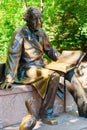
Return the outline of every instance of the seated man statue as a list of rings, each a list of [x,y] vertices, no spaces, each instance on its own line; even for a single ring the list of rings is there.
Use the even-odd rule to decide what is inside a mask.
[[[56,120],[52,115],[53,111],[53,107],[56,94],[58,87],[59,79],[60,75],[56,72],[45,68],[45,66],[43,58],[43,53],[46,53],[52,60],[57,61],[59,56],[59,53],[54,49],[52,47],[46,34],[42,28],[41,27],[42,20],[41,17],[41,12],[38,8],[34,7],[29,7],[31,8],[28,8],[24,15],[24,19],[26,23],[26,25],[17,30],[14,35],[12,39],[11,43],[9,47],[6,65],[5,72],[5,78],[4,82],[1,86],[4,90],[4,88],[8,88],[10,84],[14,83],[28,84],[32,84],[36,89],[38,93],[41,97],[42,98],[42,102],[41,107],[39,112],[39,116],[42,120],[42,121],[46,122],[50,121],[50,124],[54,119]],[[66,77],[67,83],[66,81],[67,88],[72,95],[73,96],[78,108],[79,115],[82,116],[87,117],[87,102],[86,95],[81,85],[75,76],[74,71],[72,70],[67,73],[65,77]]]

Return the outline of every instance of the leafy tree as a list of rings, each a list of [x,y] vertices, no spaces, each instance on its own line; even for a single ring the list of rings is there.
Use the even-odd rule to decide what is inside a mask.
[[[25,24],[23,20],[23,15],[25,11],[24,4],[23,0],[13,0],[15,1],[11,0],[0,0],[0,57],[3,57],[4,54],[5,59],[6,61],[7,52],[9,43],[10,43],[11,38],[14,31],[21,26],[23,26]],[[28,1],[29,0],[25,1],[27,2],[28,6],[33,5],[34,2],[35,2],[35,0],[32,2],[32,0]],[[36,0],[36,4],[36,5],[34,4],[36,7],[38,2],[37,1],[37,0]],[[38,5],[40,5],[39,3]],[[1,58],[0,59],[1,62]]]
[[[62,49],[79,49],[84,48],[84,47],[87,43],[86,44],[87,38],[87,4],[86,0],[64,0],[62,3],[62,0],[56,0],[55,3],[55,14],[53,18],[56,22],[54,24],[56,23],[57,24],[55,34],[56,34],[55,36],[55,40],[59,43],[56,45]],[[84,39],[84,43],[83,45],[83,41]]]
[[[44,2],[44,6],[42,14],[43,14],[43,27],[46,31],[49,37],[49,38],[54,46],[61,51],[61,50],[66,49],[81,49],[87,52],[87,4],[86,0],[47,0],[43,0]],[[25,11],[24,4],[24,2],[25,0],[0,0],[0,55],[3,55],[6,57],[7,53],[8,46],[10,42],[12,35],[13,31],[14,31],[21,26],[22,26],[25,24],[22,18]],[[40,8],[41,8],[41,0],[26,0],[27,3],[27,6],[36,6]],[[0,60],[1,62],[1,58]],[[0,56],[1,57],[3,56]]]

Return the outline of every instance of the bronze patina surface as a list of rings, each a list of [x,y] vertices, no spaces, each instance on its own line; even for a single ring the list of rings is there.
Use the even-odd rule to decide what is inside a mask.
[[[45,68],[45,62],[44,64],[43,54],[46,53],[53,61],[57,61],[59,57],[59,55],[58,51],[53,48],[45,32],[41,27],[42,23],[42,19],[41,12],[38,8],[34,7],[29,7],[25,13],[24,18],[26,25],[17,30],[14,34],[10,45],[9,47],[7,59],[6,63],[5,74],[5,78],[4,82],[1,86],[1,88],[7,88],[13,83],[32,84],[36,89],[42,98],[42,102],[39,114],[40,118],[41,118],[47,121],[53,121],[53,119],[51,120],[53,111],[53,107],[56,94],[58,87],[60,74],[59,76],[58,72]],[[81,116],[87,117],[87,101],[86,94],[80,83],[77,79],[74,73],[74,70],[70,70],[72,71],[67,72],[65,76],[66,82],[66,86],[69,91],[72,95],[76,103],[78,108],[79,114]]]

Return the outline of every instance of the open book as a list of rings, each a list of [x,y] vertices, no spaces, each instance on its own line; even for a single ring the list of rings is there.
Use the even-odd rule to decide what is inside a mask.
[[[76,68],[74,67],[78,67],[82,60],[86,54],[87,53],[85,53],[81,51],[63,51],[59,58],[56,62],[52,62],[45,66],[47,68],[53,70],[59,71],[65,73],[66,73],[70,70]]]

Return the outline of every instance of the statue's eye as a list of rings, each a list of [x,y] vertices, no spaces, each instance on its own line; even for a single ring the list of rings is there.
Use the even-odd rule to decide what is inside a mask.
[[[40,20],[41,22],[41,15],[37,15],[32,18],[34,20]]]
[[[33,20],[37,20],[37,17],[33,17]]]

